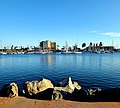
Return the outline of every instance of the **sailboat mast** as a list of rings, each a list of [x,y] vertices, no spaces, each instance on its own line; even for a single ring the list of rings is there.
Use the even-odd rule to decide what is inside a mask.
[[[3,52],[2,43],[1,39],[0,41],[0,47],[2,52]]]
[[[114,45],[114,41],[112,39],[112,47]]]

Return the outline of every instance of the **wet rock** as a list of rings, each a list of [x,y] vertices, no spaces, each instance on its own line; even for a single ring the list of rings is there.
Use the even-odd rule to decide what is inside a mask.
[[[10,97],[11,98],[19,96],[18,95],[18,88],[17,84],[13,83],[9,83],[11,84],[5,84],[2,89],[2,95],[6,97]]]
[[[52,96],[54,88],[53,90],[53,88],[49,88],[41,92],[39,92],[37,93],[32,95],[31,98],[43,100],[52,100]]]
[[[23,94],[25,94],[27,96],[31,96],[38,93],[43,91],[49,88],[53,88],[54,87],[50,80],[43,78],[40,82],[38,81],[34,81],[28,82],[30,81],[25,82],[23,86]]]
[[[77,89],[76,88],[72,94],[72,100],[81,101],[87,101],[88,99],[88,94],[86,90],[82,89],[79,90]]]
[[[54,89],[52,96],[52,100],[62,100],[63,99],[63,95],[58,91],[55,91]]]
[[[101,101],[114,102],[112,101],[120,102],[120,88],[112,88],[110,89],[102,90],[96,93],[96,97]]]
[[[87,90],[89,96],[96,96],[96,93],[101,92],[99,91],[103,91],[99,88],[91,88]]]
[[[95,95],[101,91],[101,89],[99,88],[91,88],[87,90],[88,100],[87,101],[95,102],[100,100],[99,99],[99,98]]]

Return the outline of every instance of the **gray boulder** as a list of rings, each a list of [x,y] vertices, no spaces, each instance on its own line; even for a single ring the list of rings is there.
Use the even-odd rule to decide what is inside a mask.
[[[6,97],[10,97],[11,98],[19,96],[18,95],[18,88],[17,84],[13,83],[9,83],[11,84],[5,84],[2,89],[2,95]]]

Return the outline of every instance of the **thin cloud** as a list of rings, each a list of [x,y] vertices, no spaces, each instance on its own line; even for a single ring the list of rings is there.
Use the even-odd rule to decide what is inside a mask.
[[[100,35],[102,35],[112,37],[120,37],[120,32],[100,32],[93,30],[94,31],[89,31],[89,33],[94,33]]]
[[[120,32],[103,32],[105,33],[101,33],[99,34],[104,35],[112,37],[120,37]]]
[[[97,33],[97,31],[93,30],[94,31],[89,31],[89,33]]]

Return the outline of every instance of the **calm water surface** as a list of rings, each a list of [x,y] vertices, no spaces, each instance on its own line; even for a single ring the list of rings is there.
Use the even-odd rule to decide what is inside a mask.
[[[0,88],[5,84],[7,83],[14,82],[18,84],[18,85],[22,87],[23,82],[27,81],[38,80],[39,80],[44,77],[49,79],[54,83],[56,83],[69,76],[73,78],[71,80],[78,81],[81,86],[85,88],[95,87],[106,88],[120,87],[120,53],[114,53],[112,54],[80,54],[76,55],[72,54],[67,55],[61,54],[55,54],[27,55],[0,55]]]

